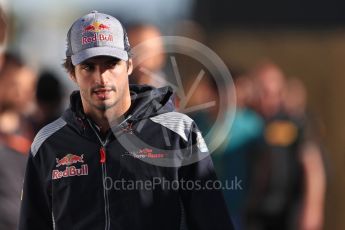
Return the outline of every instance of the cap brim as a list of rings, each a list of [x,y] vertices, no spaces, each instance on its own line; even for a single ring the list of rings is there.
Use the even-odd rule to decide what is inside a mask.
[[[77,65],[86,60],[93,57],[100,56],[108,56],[117,58],[126,61],[128,60],[128,53],[124,50],[118,48],[112,47],[92,47],[94,48],[89,48],[81,51],[71,56],[72,62],[73,65]]]

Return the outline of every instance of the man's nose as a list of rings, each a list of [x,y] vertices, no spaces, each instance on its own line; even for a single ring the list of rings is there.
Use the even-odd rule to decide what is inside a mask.
[[[101,66],[98,66],[97,71],[98,79],[100,84],[105,85],[108,83],[107,76],[107,69]]]

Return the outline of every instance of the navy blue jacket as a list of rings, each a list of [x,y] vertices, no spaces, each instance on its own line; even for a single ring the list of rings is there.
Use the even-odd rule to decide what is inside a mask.
[[[46,230],[50,229],[67,230],[103,229],[130,230],[175,230],[179,229],[200,230],[232,229],[231,222],[220,190],[208,189],[216,179],[211,159],[204,141],[193,120],[186,115],[174,111],[171,101],[172,90],[168,87],[157,89],[146,86],[130,86],[132,101],[131,107],[119,123],[111,127],[107,135],[101,136],[97,127],[83,112],[79,91],[71,94],[71,106],[62,117],[43,128],[37,135],[32,145],[25,178],[19,230]]]

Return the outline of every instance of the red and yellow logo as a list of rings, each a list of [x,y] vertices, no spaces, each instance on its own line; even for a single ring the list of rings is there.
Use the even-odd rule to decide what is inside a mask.
[[[84,33],[87,32],[99,32],[105,30],[109,30],[110,28],[110,27],[102,23],[96,21],[91,24],[84,27],[83,31]]]
[[[56,158],[56,163],[57,163],[56,167],[65,166],[66,166],[64,170],[62,171],[55,169],[52,172],[52,179],[55,180],[68,177],[89,175],[88,174],[88,166],[87,164],[83,164],[79,167],[73,166],[73,164],[80,163],[84,163],[84,154],[80,155],[80,156],[72,154],[67,154],[67,155],[60,159]]]
[[[67,165],[65,166],[69,166],[76,163],[81,162],[79,163],[84,163],[83,157],[85,156],[83,154],[80,156],[72,154],[67,154],[67,155],[60,159],[56,158],[56,163],[57,163],[56,167]]]
[[[103,42],[112,42],[113,40],[113,35],[107,31],[111,30],[110,29],[110,26],[108,26],[102,23],[96,21],[91,24],[88,25],[83,28],[83,35],[88,32],[93,32],[93,33],[82,36],[82,45],[83,45],[100,41]],[[109,33],[104,33],[107,32]]]

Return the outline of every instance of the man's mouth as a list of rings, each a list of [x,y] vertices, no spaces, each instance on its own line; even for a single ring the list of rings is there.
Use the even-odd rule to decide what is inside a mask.
[[[106,88],[98,88],[92,91],[98,98],[102,100],[107,99],[110,97],[110,93],[114,90],[113,89],[109,87],[104,87]]]
[[[99,88],[97,89],[92,91],[95,93],[108,92],[113,90],[110,88]]]

